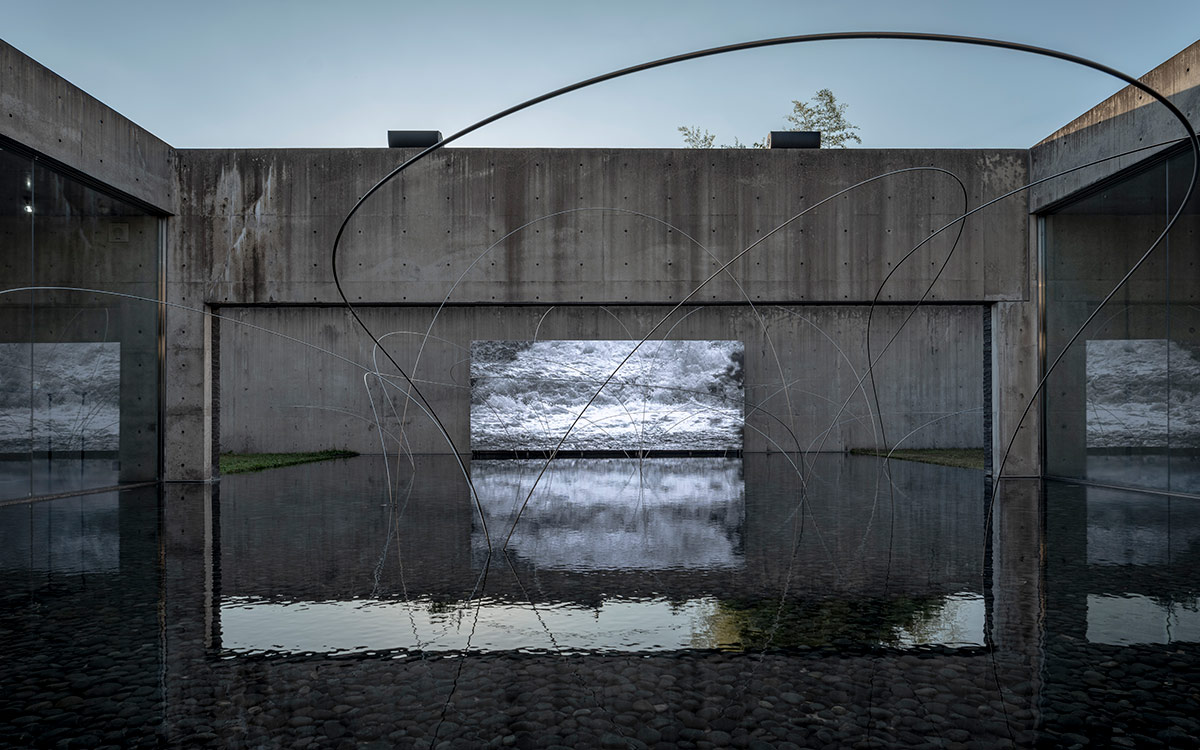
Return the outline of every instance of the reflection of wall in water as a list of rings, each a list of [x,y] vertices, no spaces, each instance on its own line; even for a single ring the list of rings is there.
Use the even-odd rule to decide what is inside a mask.
[[[1186,602],[1163,601],[1140,595],[1102,595],[1088,594],[1087,599],[1087,640],[1092,643],[1101,643],[1117,645],[1138,644],[1162,644],[1184,642],[1200,642],[1200,613],[1197,609],[1198,600],[1194,598]]]
[[[608,570],[725,569],[742,565],[741,532],[745,517],[742,460],[711,458],[677,459],[555,459],[538,484],[513,533],[509,548],[521,559],[540,569],[571,571]],[[472,461],[472,474],[493,539],[506,536],[544,461],[534,460]],[[477,520],[471,537],[476,561],[486,556],[486,544]]]
[[[1200,560],[1200,506],[1193,501],[1164,495],[1055,483],[1046,484],[1046,633],[1050,640],[1063,635],[1077,640],[1116,644],[1153,643],[1193,639],[1198,621],[1191,616],[1200,595],[1194,575]],[[1170,634],[1162,629],[1174,622]]]
[[[882,459],[826,454],[808,457],[801,473],[795,467],[796,456],[749,454],[745,459],[747,524],[745,528],[746,570],[752,572],[759,586],[786,587],[797,596],[861,595],[868,596],[917,596],[983,592],[983,554],[979,545],[985,530],[984,479],[980,471],[893,460],[884,475]]]
[[[399,473],[394,494],[389,495],[382,456],[365,456],[354,459],[296,466],[264,472],[227,476],[221,480],[219,503],[219,577],[222,595],[272,598],[279,600],[336,600],[401,594],[458,596],[471,589],[470,540],[472,505],[457,466],[450,457],[416,457],[415,468],[403,463],[392,470]]]

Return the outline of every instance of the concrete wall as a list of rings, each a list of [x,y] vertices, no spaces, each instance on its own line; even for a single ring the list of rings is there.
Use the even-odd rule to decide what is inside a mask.
[[[1020,196],[972,217],[949,263],[934,282],[956,234],[940,234],[900,265],[908,251],[965,210],[963,193],[948,171],[965,183],[970,207],[1026,183],[1024,151],[446,150],[379,192],[349,224],[337,263],[349,300],[368,307],[416,308],[369,312],[384,330],[423,330],[432,308],[446,300],[458,309],[444,318],[455,346],[469,346],[470,339],[529,337],[547,305],[583,307],[551,316],[552,338],[624,338],[650,329],[654,306],[683,300],[711,306],[673,336],[688,338],[741,338],[749,347],[766,345],[749,308],[727,305],[784,304],[771,334],[788,374],[811,379],[809,398],[841,401],[848,381],[831,349],[797,314],[812,316],[861,368],[863,304],[918,302],[965,305],[1030,299],[1026,203]],[[408,153],[384,150],[180,151],[180,218],[172,229],[168,295],[172,303],[218,309],[287,305],[288,311],[237,312],[238,319],[267,321],[280,332],[299,332],[365,363],[370,343],[335,306],[339,303],[330,268],[331,241],[355,199]],[[206,341],[200,316],[172,310],[168,354],[169,380],[192,383],[194,396],[206,381],[224,395],[226,448],[366,445],[361,375],[348,387],[325,366],[262,342]],[[889,433],[908,434],[922,413],[938,414],[982,408],[981,311],[940,309],[945,328],[931,333],[924,311],[915,319],[914,340],[891,353],[903,362],[880,365],[892,382]],[[213,416],[197,398],[169,403],[168,473],[197,479],[204,475],[196,462],[214,431]],[[947,419],[909,439],[931,445],[979,445],[981,421]],[[267,410],[298,402],[320,406],[332,393],[355,415],[268,417],[283,430],[263,431]],[[860,428],[843,426],[833,433],[826,449],[875,444]],[[798,417],[806,444],[833,416],[811,406]],[[891,171],[900,172],[857,188],[788,223],[795,215],[857,182]],[[452,422],[465,415],[462,397],[440,390]],[[919,362],[937,342],[940,373],[922,370]],[[762,242],[711,282],[703,283],[721,265],[758,241]],[[250,398],[250,372],[279,375],[252,388],[271,397]],[[226,365],[219,383],[212,375],[213,355],[222,346]],[[443,441],[416,436],[420,449],[443,450]],[[761,449],[780,437],[764,424],[770,440],[747,443],[747,449]],[[839,310],[798,309],[796,304],[858,306]],[[903,394],[898,373],[920,373]],[[431,379],[445,380],[449,371],[441,361]],[[763,351],[760,386],[768,388],[769,378]],[[454,434],[465,438],[466,424],[455,422]],[[787,416],[780,399],[771,412]]]
[[[999,477],[1036,477],[1042,474],[1042,407],[1038,384],[1041,376],[1040,301],[1035,291],[1041,287],[1041,272],[1037,259],[1038,239],[1036,225],[1027,221],[1027,239],[1024,268],[1030,294],[1023,300],[999,301],[991,306],[991,352],[992,420],[991,448],[992,470]]]
[[[338,258],[342,282],[351,301],[380,304],[439,304],[460,277],[450,301],[464,303],[655,303],[681,300],[717,267],[815,203],[862,180],[894,170],[935,167],[957,175],[966,183],[967,197],[945,173],[911,170],[855,189],[781,229],[729,269],[745,291],[726,275],[703,287],[695,302],[725,302],[850,303],[871,301],[884,278],[913,246],[966,209],[1026,182],[1024,150],[850,150],[846,151],[450,149],[436,154],[376,194],[349,226]],[[402,153],[386,150],[180,151],[181,211],[172,280],[201,288],[206,300],[216,304],[339,303],[330,268],[330,251],[339,223],[356,198],[401,160]],[[1024,263],[1025,202],[1019,197],[971,217],[959,248],[928,299],[965,302],[1024,299],[1027,294]],[[889,280],[880,301],[917,301],[955,237],[948,232],[919,251]]]
[[[165,213],[173,213],[175,202],[174,150],[164,142],[0,39],[0,135],[37,152],[65,167],[83,174]]]
[[[1092,158],[1180,135],[1178,125],[1142,93],[1127,88],[1038,144],[1031,153],[1020,150],[841,151],[673,150],[446,150],[379,192],[349,226],[338,265],[350,300],[367,305],[526,305],[656,305],[684,299],[704,304],[859,305],[872,301],[904,303],[919,300],[950,246],[950,236],[936,238],[880,287],[911,246],[961,212],[957,187],[946,173],[908,171],[865,185],[789,223],[800,211],[858,181],[893,170],[938,167],[965,180],[968,205]],[[9,45],[0,42],[0,137],[34,150],[56,166],[85,176],[178,219],[170,223],[168,300],[177,306],[168,319],[167,478],[202,479],[209,476],[219,431],[219,332],[204,315],[216,306],[338,304],[328,257],[339,221],[358,196],[410,152],[383,150],[176,151]],[[994,444],[1000,451],[1017,429],[1022,430],[1008,471],[1038,471],[1037,415],[1015,423],[1037,380],[1037,274],[1026,216],[1137,160],[1132,156],[1051,183],[972,218],[957,253],[927,296],[934,303],[992,304]],[[1200,98],[1200,42],[1147,74],[1145,81],[1168,94],[1193,118]],[[730,274],[699,286],[716,267],[761,239],[761,244],[729,268]]]
[[[971,218],[953,257],[929,288],[953,242],[953,232],[935,238],[897,269],[907,251],[964,210],[1027,182],[1024,150],[450,150],[439,153],[378,193],[348,227],[338,264],[351,302],[379,306],[484,305],[473,314],[524,321],[528,313],[500,306],[584,305],[579,324],[605,307],[671,304],[687,297],[695,304],[849,305],[914,303],[1022,305],[1031,299],[1026,200],[1022,195]],[[362,192],[411,152],[379,149],[176,151],[8,45],[0,46],[0,135],[159,210],[177,214],[168,229],[166,395],[166,479],[209,478],[220,433],[220,330],[206,314],[215,309],[261,305],[337,306],[329,255],[340,219]],[[946,395],[916,394],[896,409],[899,431],[922,409],[945,410],[963,405],[954,385]],[[946,329],[969,331],[947,362],[966,362],[980,334],[963,310]],[[747,330],[748,307],[716,314],[704,337],[723,338],[716,330]],[[852,340],[861,309],[827,314],[841,344]],[[996,410],[1007,409],[1023,389],[1007,385],[1008,371],[998,367]],[[859,181],[893,171],[899,172],[855,189],[794,220],[799,213]],[[996,341],[1016,346],[1030,331],[994,325]],[[719,266],[753,244],[753,249],[712,282],[701,284]],[[784,333],[773,341],[803,352],[805,338]],[[863,443],[848,426],[836,436],[842,446]],[[845,381],[811,368],[806,372],[826,386]],[[310,373],[281,370],[279,381],[307,380]],[[555,337],[585,338],[597,334],[561,329]],[[462,322],[463,330],[509,325]],[[962,383],[974,378],[974,370],[960,369]],[[965,182],[966,197],[948,172]],[[915,364],[920,348],[907,354]]]
[[[1030,209],[1034,212],[1057,209],[1109,178],[1119,177],[1125,182],[1109,186],[1083,207],[1077,205],[1046,220],[1047,270],[1045,319],[1048,363],[1098,303],[1152,244],[1167,223],[1166,206],[1177,208],[1185,179],[1179,172],[1190,172],[1190,153],[1177,158],[1182,169],[1170,169],[1170,189],[1161,169],[1139,173],[1139,165],[1162,154],[1166,147],[1155,147],[1058,178],[1030,191]],[[1197,298],[1194,263],[1198,229],[1194,206],[1182,217],[1169,238],[1110,303],[1109,309],[1073,347],[1048,383],[1047,436],[1053,447],[1045,470],[1058,476],[1087,476],[1085,343],[1089,339],[1126,338],[1169,338],[1184,344],[1195,340],[1190,304]],[[1184,127],[1160,104],[1134,87],[1127,86],[1032,148],[1030,154],[1030,178],[1036,180],[1099,158],[1183,137]],[[1196,42],[1140,79],[1169,98],[1195,126],[1200,126],[1200,44]],[[1168,472],[1161,472],[1161,488],[1166,488]],[[1134,482],[1146,485],[1146,477]]]
[[[1133,87],[1125,87],[1033,147],[1030,153],[1030,179],[1037,180],[1097,159],[1183,137],[1187,134],[1176,118],[1153,98]],[[1189,119],[1195,128],[1200,126],[1200,40],[1143,76],[1139,79],[1169,98]],[[1054,180],[1032,189],[1029,198],[1031,212],[1037,212],[1066,197],[1161,151],[1157,148],[1104,163]]]
[[[983,445],[983,306],[881,306],[875,310],[871,333],[876,379],[885,433],[881,434],[868,380],[857,386],[867,373],[866,332],[868,309],[863,306],[698,306],[672,313],[669,306],[455,306],[444,308],[433,323],[435,307],[371,307],[362,311],[365,321],[378,335],[389,334],[384,344],[434,406],[459,450],[470,449],[470,347],[472,340],[630,339],[630,347],[663,319],[665,337],[684,340],[733,339],[745,345],[746,451],[838,451],[903,443],[903,447],[967,447]],[[371,453],[382,450],[363,376],[373,361],[371,340],[360,334],[345,309],[330,307],[221,307],[221,450],[237,452],[307,451],[336,447]],[[374,382],[371,389],[384,426],[393,436],[403,432],[414,452],[443,454],[451,449],[416,405],[409,405],[402,430],[381,400],[383,391]],[[376,358],[383,374],[396,374],[382,353]],[[880,352],[910,314],[911,318],[881,358]],[[393,387],[389,392],[403,410],[402,393]]]
[[[32,181],[26,186],[14,179],[1,191],[5,215],[0,221],[0,270],[5,287],[36,285],[83,287],[154,298],[158,296],[160,216],[173,212],[176,198],[175,153],[167,144],[4,42],[0,41],[0,150],[14,142],[23,149],[19,160],[29,160],[24,151],[34,151],[29,165],[19,170]],[[159,400],[158,308],[155,304],[108,296],[59,291],[0,296],[0,340],[44,342],[119,341],[121,345],[120,434],[120,476],[123,481],[155,479],[159,476],[158,440]],[[30,199],[33,215],[23,212],[20,203]],[[11,168],[19,159],[11,153],[4,161]],[[95,184],[103,186],[104,194],[92,189]],[[112,199],[111,193],[131,203]]]

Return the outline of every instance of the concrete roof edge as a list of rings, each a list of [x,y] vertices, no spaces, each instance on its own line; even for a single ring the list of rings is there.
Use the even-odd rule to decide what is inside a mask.
[[[1196,67],[1195,73],[1190,74],[1196,79],[1192,85],[1200,84],[1200,66],[1195,65],[1200,61],[1200,40],[1197,40],[1137,79],[1170,97],[1184,89],[1176,83],[1181,79],[1175,75],[1179,66],[1185,66],[1185,73],[1182,79],[1188,80],[1187,68]],[[1127,85],[1046,137],[1034,144],[1034,149],[1078,131],[1095,123],[1097,115],[1102,113],[1109,117],[1134,109],[1130,100],[1140,94],[1133,86]],[[1162,83],[1177,84],[1164,90],[1160,87]],[[1138,105],[1154,104],[1152,100]]]
[[[28,149],[114,190],[168,213],[172,212],[175,200],[174,179],[175,150],[164,141],[5,41],[0,42],[0,134]]]

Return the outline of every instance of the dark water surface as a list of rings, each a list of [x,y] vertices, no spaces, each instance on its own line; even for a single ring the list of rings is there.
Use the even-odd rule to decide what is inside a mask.
[[[368,457],[225,478],[219,485],[179,485],[0,507],[0,744],[13,747],[830,747],[1194,747],[1200,732],[1200,617],[1197,596],[1200,508],[1194,500],[1038,482],[1006,482],[989,515],[982,473],[894,461],[888,478],[876,458],[823,456],[797,473],[793,458],[776,454],[735,459],[570,459],[557,462],[529,496],[537,461],[475,461],[471,469],[484,511],[482,522],[452,459],[426,458],[390,467],[398,488],[389,493],[381,458]]]

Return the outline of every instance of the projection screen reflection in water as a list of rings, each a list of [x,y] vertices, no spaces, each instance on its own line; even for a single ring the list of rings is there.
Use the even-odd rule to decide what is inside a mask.
[[[537,486],[509,543],[509,550],[542,570],[582,571],[603,570],[647,571],[672,569],[699,570],[737,569],[743,565],[742,532],[745,515],[744,482],[741,458],[669,458],[665,459],[595,458],[556,459],[544,481]],[[491,528],[511,527],[538,473],[542,459],[472,461],[472,474]],[[472,531],[472,550],[478,567],[487,557],[488,549],[477,522]]]

